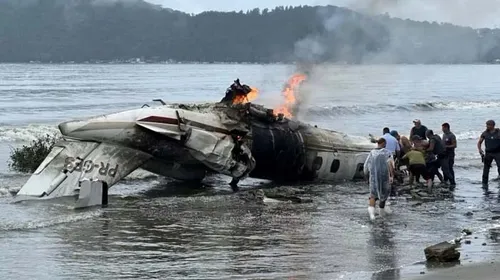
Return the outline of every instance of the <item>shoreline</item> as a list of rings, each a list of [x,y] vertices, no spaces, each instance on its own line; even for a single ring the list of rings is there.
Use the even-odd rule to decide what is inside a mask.
[[[497,253],[499,246],[494,235],[500,233],[500,225],[491,225],[487,228],[477,229],[469,235],[463,234],[457,250],[461,253],[460,259],[456,262],[440,263],[428,262],[424,259],[420,262],[405,266],[400,269],[400,279],[421,280],[433,279],[476,280],[493,280],[500,279],[500,253]]]
[[[500,278],[500,262],[497,260],[488,262],[484,261],[476,263],[470,263],[462,265],[457,265],[452,267],[436,269],[432,269],[432,270],[423,274],[413,276],[409,275],[411,277],[405,277],[401,279],[419,280],[436,279],[445,280],[449,279],[460,280],[495,280]]]

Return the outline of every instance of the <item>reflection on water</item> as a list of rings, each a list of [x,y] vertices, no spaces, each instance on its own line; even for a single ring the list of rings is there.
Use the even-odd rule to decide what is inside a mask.
[[[376,267],[381,267],[383,271],[373,274],[371,280],[380,280],[399,279],[400,277],[398,268],[396,269],[399,265],[397,261],[396,248],[394,240],[394,232],[390,229],[391,225],[382,220],[373,225],[370,232],[370,237],[368,241],[369,246],[368,253],[371,264]]]
[[[346,279],[399,279],[401,271],[396,269],[423,259],[423,247],[455,237],[463,227],[472,227],[480,223],[463,215],[465,208],[456,213],[450,210],[462,207],[453,201],[438,202],[417,207],[410,206],[404,198],[397,198],[390,204],[394,214],[371,223],[366,210],[367,200],[365,184],[317,185],[312,204],[294,204],[281,202],[264,205],[243,201],[222,182],[216,187],[191,186],[175,182],[159,182],[156,186],[135,194],[120,195],[115,188],[108,208],[74,211],[61,201],[55,204],[33,203],[7,204],[1,206],[11,214],[10,222],[3,220],[0,225],[6,241],[17,235],[16,250],[12,250],[6,242],[0,243],[1,257],[21,278],[32,278],[45,263],[34,260],[48,258],[58,268],[37,277],[43,279],[87,278],[92,279],[140,278],[193,279],[284,279],[334,279],[344,275]],[[32,252],[39,244],[39,240],[44,241],[43,251]],[[19,253],[34,257],[17,258]],[[355,278],[346,278],[348,273],[355,273]],[[478,204],[483,203],[482,196],[478,196]],[[37,269],[25,269],[31,265]],[[9,275],[0,271],[2,277]]]
[[[302,220],[295,217],[295,209],[285,204],[279,207],[264,207],[257,205],[248,205],[236,200],[234,196],[223,196],[176,198],[178,197],[159,197],[151,200],[146,197],[140,201],[129,201],[117,207],[110,206],[104,214],[97,219],[60,227],[56,230],[73,249],[61,252],[66,260],[82,269],[85,275],[93,275],[93,271],[102,271],[96,277],[103,277],[102,268],[112,262],[114,267],[107,267],[107,275],[119,275],[174,278],[203,275],[203,279],[234,279],[234,275],[243,275],[247,278],[280,277],[297,274],[292,271],[308,271],[307,262],[303,262],[300,255],[302,248],[307,248],[310,242],[314,242],[314,238],[308,235],[309,221],[306,217],[308,209],[304,208]],[[285,260],[286,266],[274,264],[276,259]],[[94,263],[89,267],[83,266],[86,263]]]

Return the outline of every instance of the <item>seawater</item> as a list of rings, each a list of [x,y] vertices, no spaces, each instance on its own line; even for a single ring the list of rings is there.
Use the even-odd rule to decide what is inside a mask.
[[[423,124],[439,133],[442,122],[449,122],[458,140],[455,172],[458,180],[454,200],[429,203],[414,207],[400,197],[391,201],[394,215],[371,224],[367,219],[367,185],[349,183],[317,186],[312,203],[302,205],[275,203],[263,206],[244,203],[229,191],[227,178],[219,175],[206,180],[207,188],[192,189],[190,185],[169,180],[141,170],[136,171],[111,189],[110,207],[103,209],[97,208],[75,211],[63,200],[50,203],[29,203],[13,204],[10,192],[20,188],[29,176],[10,171],[7,166],[10,150],[48,133],[57,133],[58,122],[140,107],[156,98],[172,103],[218,102],[234,79],[258,88],[260,95],[254,102],[274,107],[284,100],[280,93],[285,81],[295,71],[292,65],[54,65],[1,64],[0,69],[0,239],[0,279],[115,279],[120,278],[151,279],[401,279],[404,271],[396,268],[411,268],[414,263],[423,260],[423,248],[437,242],[454,239],[464,227],[483,230],[486,237],[496,222],[489,219],[500,209],[498,191],[495,182],[486,195],[481,188],[480,180],[482,165],[475,146],[487,119],[496,118],[500,101],[500,67],[493,65],[414,65],[326,66],[318,67],[308,82],[300,116],[301,120],[326,128],[340,131],[366,139],[368,134],[380,135],[385,125],[408,136],[414,118],[421,119]],[[496,241],[489,241],[487,247],[473,247],[462,254],[463,262],[497,254]],[[241,183],[243,189],[258,187],[262,181],[250,179]],[[497,176],[495,166],[489,178]],[[470,211],[475,214],[471,217],[463,214]]]

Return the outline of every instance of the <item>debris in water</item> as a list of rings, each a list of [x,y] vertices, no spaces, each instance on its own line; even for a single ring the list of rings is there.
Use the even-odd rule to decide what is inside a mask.
[[[254,189],[247,191],[242,191],[238,193],[239,198],[246,202],[250,202],[263,203],[265,198],[275,199],[281,201],[289,201],[293,203],[310,203],[313,201],[309,198],[304,197],[300,195],[306,194],[304,190],[298,188],[280,187],[265,189]]]
[[[472,233],[473,232],[469,229],[463,229],[462,232],[463,233],[467,235],[471,235]]]
[[[424,184],[417,184],[414,186],[398,186],[396,192],[399,196],[406,196],[408,200],[418,201],[423,203],[428,202],[433,202],[433,201],[449,199],[453,198],[453,192],[447,186],[443,186],[437,185],[433,186],[430,191]],[[416,204],[413,206],[417,206],[420,204]]]

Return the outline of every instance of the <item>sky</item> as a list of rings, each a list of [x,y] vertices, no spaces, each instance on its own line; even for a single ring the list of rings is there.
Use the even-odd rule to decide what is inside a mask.
[[[189,13],[198,13],[209,10],[226,11],[237,11],[241,10],[245,11],[255,8],[273,8],[277,6],[320,5],[332,5],[339,6],[371,13],[379,14],[387,12],[394,17],[408,18],[422,21],[424,20],[442,22],[448,22],[460,25],[477,27],[500,27],[500,0],[312,0],[308,1],[300,0],[252,0],[248,1],[224,0],[146,0],[146,1]]]

